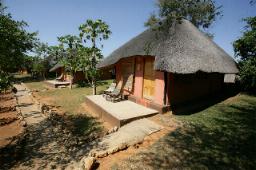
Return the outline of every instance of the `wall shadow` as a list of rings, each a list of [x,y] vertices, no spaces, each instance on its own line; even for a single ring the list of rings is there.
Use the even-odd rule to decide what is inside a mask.
[[[234,86],[226,86],[225,89],[218,93],[206,96],[190,101],[174,105],[171,106],[171,111],[172,109],[173,114],[178,115],[190,115],[201,111],[207,109],[207,108],[223,101],[229,98],[237,95],[240,91]]]

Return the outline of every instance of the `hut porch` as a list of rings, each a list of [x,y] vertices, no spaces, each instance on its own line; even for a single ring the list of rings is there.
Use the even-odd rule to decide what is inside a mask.
[[[118,102],[114,103],[106,100],[105,99],[102,95],[96,95],[92,96],[86,96],[85,100],[88,108],[95,113],[99,115],[99,117],[108,122],[113,126],[121,127],[122,126],[127,123],[131,122],[131,121],[143,118],[152,116],[159,113],[158,112],[158,111],[140,105],[128,100]]]
[[[70,82],[68,81],[61,81],[53,80],[52,80],[45,81],[46,84],[54,88],[57,88],[61,86],[66,86],[70,85]]]

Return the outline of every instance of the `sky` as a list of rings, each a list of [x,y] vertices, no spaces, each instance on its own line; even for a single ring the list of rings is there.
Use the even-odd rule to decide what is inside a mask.
[[[57,37],[69,34],[79,35],[78,27],[88,19],[102,19],[109,25],[112,32],[110,39],[104,41],[102,50],[105,57],[126,42],[146,29],[144,23],[152,12],[157,11],[156,4],[156,0],[4,0],[4,3],[7,7],[7,11],[10,12],[15,20],[23,20],[27,22],[29,26],[27,30],[31,32],[38,31],[38,36],[42,42],[48,43],[50,45],[58,45]],[[245,24],[241,19],[250,16],[256,16],[256,3],[253,7],[249,4],[249,0],[216,0],[217,5],[222,5],[223,16],[214,23],[210,28],[210,32],[214,34],[214,41],[229,54],[233,57],[234,55],[232,43],[241,36]]]

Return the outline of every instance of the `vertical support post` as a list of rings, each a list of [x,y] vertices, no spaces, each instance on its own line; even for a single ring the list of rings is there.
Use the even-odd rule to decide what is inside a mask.
[[[168,94],[167,95],[168,89],[167,91],[168,83],[168,73],[166,72],[164,72],[164,95],[163,102],[165,106],[167,103],[167,99],[166,98]]]

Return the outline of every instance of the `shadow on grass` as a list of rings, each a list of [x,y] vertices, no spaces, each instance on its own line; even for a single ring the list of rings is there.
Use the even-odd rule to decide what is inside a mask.
[[[202,97],[198,99],[191,101],[172,106],[172,110],[174,114],[179,115],[190,115],[201,111],[207,109],[207,108],[223,101],[238,94],[240,92],[236,89],[229,89],[228,91],[227,89],[220,93],[215,94],[208,96]]]
[[[75,83],[77,88],[81,88],[85,87],[88,88],[92,88],[92,86],[88,81],[84,80],[80,81],[79,81]],[[97,87],[100,86],[105,86],[109,84],[109,81],[107,80],[101,80],[96,82]]]
[[[14,74],[13,77],[13,81],[16,83],[21,83],[21,82],[26,83],[39,82],[44,81],[46,80],[39,76],[34,76],[34,77],[29,74],[25,75]],[[51,77],[47,77],[47,80],[53,80],[56,78]]]
[[[103,134],[102,128],[101,124],[97,122],[94,118],[85,115],[67,116],[62,116],[54,114],[45,120],[40,123],[26,128],[26,131],[16,145],[14,145],[1,149],[1,160],[0,169],[9,169],[15,166],[20,166],[27,167],[28,169],[37,167],[42,169],[49,168],[49,164],[53,167],[64,167],[72,161],[78,161],[84,156],[88,154],[95,144]]]
[[[237,102],[230,104],[219,104],[200,113],[201,115],[190,115],[193,116],[198,116],[197,118],[185,119],[184,127],[182,127],[167,135],[161,139],[148,150],[140,153],[127,160],[121,168],[132,169],[148,168],[159,169],[255,169],[256,165],[256,98],[251,96],[247,98],[243,97]],[[206,120],[202,120],[204,116]],[[131,164],[133,168],[129,168]]]

